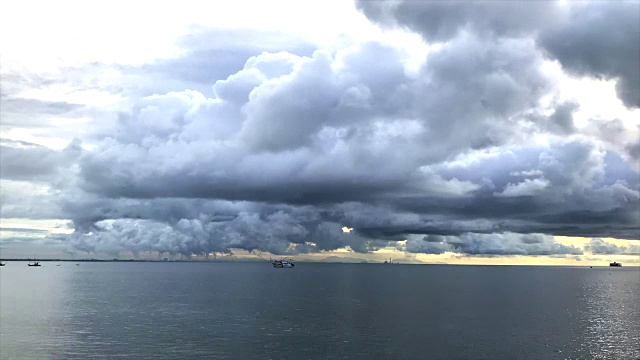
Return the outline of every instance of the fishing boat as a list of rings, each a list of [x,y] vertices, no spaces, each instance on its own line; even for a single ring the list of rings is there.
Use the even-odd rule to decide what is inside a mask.
[[[5,263],[0,262],[0,266],[5,266],[6,265],[6,261]]]
[[[613,261],[615,262],[610,263],[609,266],[612,267],[621,267],[622,265],[623,264]]]
[[[39,262],[35,261],[34,262],[30,262],[29,261],[28,266],[37,266],[37,267],[41,266]]]
[[[292,260],[282,259],[280,260],[271,260],[271,262],[274,268],[293,268],[295,265]]]

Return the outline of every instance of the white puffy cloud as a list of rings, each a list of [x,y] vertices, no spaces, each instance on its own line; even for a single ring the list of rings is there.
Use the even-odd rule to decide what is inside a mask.
[[[524,179],[524,181],[517,183],[509,183],[501,193],[497,193],[496,196],[512,197],[527,196],[532,196],[543,191],[549,184],[548,180],[541,178],[537,178],[535,179]]]

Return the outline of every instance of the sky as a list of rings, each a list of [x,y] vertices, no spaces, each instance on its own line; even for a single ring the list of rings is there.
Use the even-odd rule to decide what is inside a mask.
[[[444,1],[250,1],[212,2],[36,1],[4,2],[0,7],[0,257],[123,258],[261,258],[286,256],[301,260],[378,262],[391,258],[404,263],[606,265],[611,261],[640,266],[640,2],[503,1],[445,2]]]

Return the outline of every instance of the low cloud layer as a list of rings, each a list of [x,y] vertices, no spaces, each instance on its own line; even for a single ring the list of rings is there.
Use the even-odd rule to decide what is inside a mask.
[[[520,234],[512,233],[490,234],[481,234],[467,233],[460,236],[451,236],[429,235],[419,238],[413,237],[407,241],[406,250],[414,253],[441,254],[447,252],[459,253],[471,255],[581,255],[583,251],[573,246],[563,245],[555,242],[552,236],[540,234]]]
[[[589,243],[585,247],[585,249],[595,255],[633,255],[640,256],[640,245],[619,246],[603,240],[599,238],[592,238]]]
[[[95,127],[84,151],[78,139],[59,152],[24,142],[2,140],[2,178],[17,187],[24,181],[37,181],[49,187],[43,199],[54,204],[61,218],[72,219],[76,233],[53,236],[69,245],[67,250],[117,254],[124,251],[191,255],[242,250],[292,255],[348,248],[364,254],[406,240],[406,252],[436,254],[447,252],[474,255],[581,255],[581,249],[556,243],[552,235],[640,239],[639,124],[616,119],[587,119],[586,124],[573,121],[582,104],[560,96],[560,76],[586,76],[616,80],[617,97],[629,108],[638,107],[637,31],[637,5],[560,6],[545,1],[525,4],[402,2],[358,2],[359,9],[375,23],[417,31],[432,48],[417,70],[408,69],[408,55],[404,49],[373,40],[334,51],[312,49],[303,42],[289,48],[253,45],[226,50],[208,45],[202,34],[183,57],[137,68],[136,78],[155,73],[174,80],[160,84],[147,80],[128,90],[129,105],[104,125]],[[40,217],[45,210],[21,207],[3,193],[2,216]],[[597,29],[598,38],[588,52],[582,48],[586,29]],[[621,20],[608,29],[597,15]],[[587,251],[608,251],[594,239]],[[513,12],[521,12],[524,21],[511,21]],[[621,26],[625,31],[613,41]],[[344,234],[342,226],[355,229]],[[568,48],[557,39],[570,41]]]

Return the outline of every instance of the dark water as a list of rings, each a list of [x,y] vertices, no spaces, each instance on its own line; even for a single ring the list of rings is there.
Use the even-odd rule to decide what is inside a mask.
[[[182,359],[480,359],[640,359],[640,271],[636,268],[581,268],[314,264],[300,263],[295,269],[274,269],[267,263],[83,263],[77,267],[70,263],[45,263],[41,268],[28,268],[25,263],[12,262],[0,269],[0,359],[85,359],[89,358]]]

